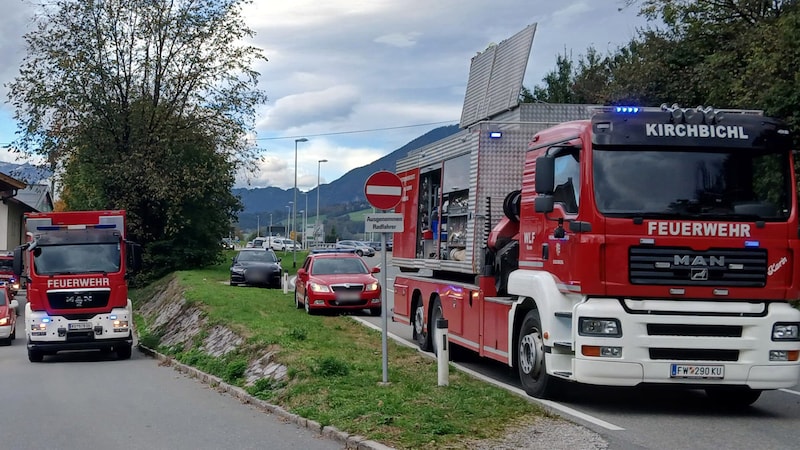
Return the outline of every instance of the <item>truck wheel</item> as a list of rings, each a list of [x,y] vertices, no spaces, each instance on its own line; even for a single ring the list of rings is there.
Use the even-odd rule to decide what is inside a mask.
[[[706,395],[714,402],[722,406],[734,408],[743,408],[752,405],[761,395],[762,390],[755,390],[745,387],[711,387],[705,389]]]
[[[431,337],[431,342],[432,352],[436,355],[438,355],[438,352],[441,345],[442,344],[435,339],[435,334],[436,326],[438,319],[443,318],[443,311],[440,299],[436,298],[433,303],[431,310],[429,327],[428,328],[429,332],[428,332]]]
[[[132,350],[132,346],[126,344],[115,348],[116,353],[119,360],[126,360],[131,358]]]
[[[428,352],[431,351],[431,339],[429,330],[426,332],[424,318],[424,303],[420,300],[415,310],[413,325],[413,337],[417,344],[420,350]]]
[[[43,360],[43,356],[44,356],[41,352],[34,350],[30,350],[29,348],[28,353],[28,358],[30,362],[42,362]]]
[[[557,395],[559,381],[547,374],[540,318],[537,310],[531,310],[525,317],[520,328],[519,333],[517,360],[517,367],[521,383],[526,393],[534,398],[551,398]]]

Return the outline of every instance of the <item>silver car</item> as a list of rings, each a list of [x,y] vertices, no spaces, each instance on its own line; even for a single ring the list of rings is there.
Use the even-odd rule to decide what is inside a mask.
[[[362,256],[366,256],[371,257],[375,255],[375,250],[364,242],[353,240],[341,240],[336,243],[336,249],[352,249],[357,255]]]

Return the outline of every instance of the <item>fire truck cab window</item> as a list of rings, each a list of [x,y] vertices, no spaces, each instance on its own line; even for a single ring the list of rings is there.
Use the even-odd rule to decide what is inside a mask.
[[[35,247],[34,272],[40,275],[52,275],[78,273],[114,273],[120,271],[121,261],[120,244],[112,243],[101,243],[98,244],[64,245],[42,246]]]
[[[580,200],[580,169],[577,151],[563,152],[555,158],[555,180],[554,201],[563,205],[566,212],[573,214],[577,213]]]

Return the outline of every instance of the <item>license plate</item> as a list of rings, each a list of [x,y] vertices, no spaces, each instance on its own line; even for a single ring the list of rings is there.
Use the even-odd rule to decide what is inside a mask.
[[[341,294],[337,295],[337,299],[340,303],[349,302],[356,302],[360,300],[360,294],[358,293],[343,293],[345,294]]]
[[[91,329],[93,326],[93,324],[89,322],[78,322],[74,323],[69,323],[67,327],[71,330],[80,330]]]
[[[671,364],[671,378],[692,378],[715,379],[724,379],[724,365],[702,365],[680,364]]]

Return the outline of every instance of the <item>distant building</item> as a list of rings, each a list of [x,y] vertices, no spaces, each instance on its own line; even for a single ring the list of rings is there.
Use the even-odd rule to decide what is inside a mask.
[[[23,226],[23,215],[27,212],[48,212],[53,210],[53,201],[49,186],[44,184],[38,184],[28,185],[24,182],[4,174],[0,173],[0,223],[0,250],[11,250],[25,242],[25,234]]]

